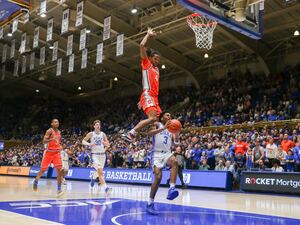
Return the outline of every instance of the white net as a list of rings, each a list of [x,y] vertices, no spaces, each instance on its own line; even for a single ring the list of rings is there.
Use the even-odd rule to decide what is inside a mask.
[[[195,34],[196,42],[196,46],[199,48],[203,48],[208,50],[211,49],[213,42],[213,33],[217,25],[217,22],[210,19],[202,15],[198,14],[193,14],[187,17],[187,21],[188,25],[192,28]]]

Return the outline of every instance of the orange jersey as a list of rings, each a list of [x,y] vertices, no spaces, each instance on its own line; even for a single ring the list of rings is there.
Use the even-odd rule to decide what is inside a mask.
[[[61,135],[59,130],[57,131],[53,131],[55,130],[51,128],[51,134],[50,138],[54,140],[51,140],[47,145],[47,150],[61,150]]]
[[[147,58],[142,59],[141,63],[142,69],[143,79],[142,77],[143,83],[143,92],[147,92],[150,95],[154,97],[157,97],[159,93],[159,77],[160,79],[159,71],[158,67],[153,66],[150,61],[149,58],[145,57]]]

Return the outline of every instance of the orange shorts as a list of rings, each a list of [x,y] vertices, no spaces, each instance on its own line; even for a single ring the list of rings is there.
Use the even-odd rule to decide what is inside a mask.
[[[160,115],[162,111],[159,105],[158,99],[157,97],[153,97],[150,95],[146,93],[142,93],[141,97],[140,98],[140,103],[141,107],[146,115],[151,111],[156,111],[158,117]]]
[[[54,166],[54,168],[61,169],[62,167],[62,162],[61,155],[60,151],[50,152],[46,150],[44,153],[43,160],[42,158],[41,168],[42,170],[46,170],[49,166],[52,162]]]

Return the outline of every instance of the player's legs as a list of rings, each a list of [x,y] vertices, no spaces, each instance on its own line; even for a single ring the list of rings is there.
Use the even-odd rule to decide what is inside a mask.
[[[38,188],[38,180],[42,177],[43,173],[47,170],[49,166],[52,161],[52,157],[51,153],[45,151],[43,157],[41,164],[41,168],[34,180],[33,185],[33,190],[35,190],[35,192]]]
[[[61,194],[62,192],[61,186],[63,177],[63,174],[64,172],[62,168],[62,161],[60,152],[55,152],[53,155],[53,163],[55,170],[56,168],[57,176],[57,188],[58,194]]]
[[[162,176],[162,169],[160,169],[155,166],[154,167],[154,173],[155,177],[154,181],[151,186],[150,197],[150,201],[152,201],[148,203],[150,203],[153,202],[159,186],[161,182]]]
[[[178,164],[177,160],[175,156],[171,156],[168,160],[167,165],[169,165],[171,167],[170,172],[170,186],[172,183],[175,187],[176,180],[178,169]]]
[[[152,107],[148,109],[152,109],[147,112],[147,114],[148,118],[139,122],[133,129],[135,132],[136,133],[138,133],[143,127],[147,127],[146,126],[151,124],[157,121],[158,118],[156,109],[154,108],[156,107]]]
[[[168,158],[167,165],[169,165],[171,167],[170,172],[170,187],[168,193],[167,199],[170,200],[172,200],[176,198],[179,194],[177,190],[175,190],[176,179],[177,177],[178,167],[178,163],[176,158],[173,154],[172,156]]]
[[[158,189],[161,182],[162,176],[162,169],[158,168],[159,167],[154,166],[154,175],[155,177],[153,182],[151,186],[151,189],[149,199],[146,210],[147,210],[147,212],[153,215],[158,215],[158,211],[155,209],[154,204],[154,200]]]

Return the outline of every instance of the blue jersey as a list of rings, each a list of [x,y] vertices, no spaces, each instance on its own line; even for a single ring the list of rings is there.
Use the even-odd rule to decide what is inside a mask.
[[[249,169],[253,168],[253,165],[252,154],[250,154],[246,153],[246,157],[247,161],[246,159],[246,165],[247,169]]]
[[[295,163],[293,162],[288,162],[287,161],[286,166],[287,171],[294,171]],[[294,155],[286,155],[286,160],[294,160]]]

